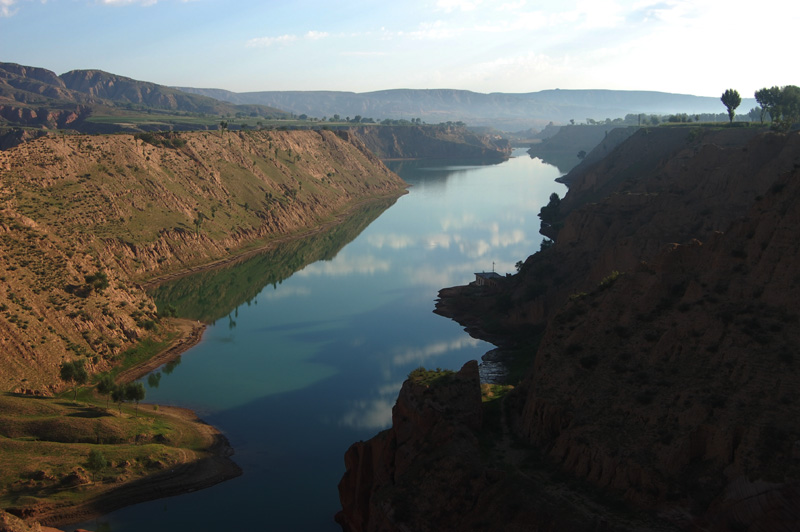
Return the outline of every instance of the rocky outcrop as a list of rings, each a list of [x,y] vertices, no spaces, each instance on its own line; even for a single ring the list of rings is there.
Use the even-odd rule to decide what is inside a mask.
[[[481,485],[480,476],[469,465],[479,463],[476,432],[481,428],[481,402],[477,362],[466,363],[458,373],[441,375],[428,385],[409,379],[404,383],[392,412],[392,428],[367,441],[354,444],[345,455],[346,472],[339,486],[343,509],[335,518],[347,531],[405,530],[440,530],[451,529],[452,516],[467,512]],[[430,492],[419,498],[413,487],[417,483],[444,488],[450,493],[457,491],[459,496],[450,498],[430,497]],[[404,497],[399,505],[394,499],[398,496]]]
[[[41,127],[53,129],[62,128],[73,128],[78,127],[83,120],[88,117],[90,113],[89,109],[84,106],[76,106],[72,109],[65,109],[57,110],[44,107],[42,108],[34,108],[4,105],[0,105],[0,118],[19,126],[32,127]]]
[[[467,287],[443,291],[439,310],[463,322],[473,334],[528,346],[541,333],[527,376],[506,396],[501,426],[518,440],[521,460],[504,459],[505,469],[528,479],[516,492],[522,506],[546,499],[573,510],[555,517],[527,511],[529,529],[568,528],[567,515],[594,519],[599,530],[792,530],[800,520],[800,385],[798,308],[800,259],[800,133],[778,134],[763,131],[659,128],[639,131],[596,164],[576,169],[564,204],[567,214],[555,245],[525,261],[519,274],[503,281],[492,297]],[[465,497],[460,486],[443,495],[417,483],[413,498],[446,497],[440,504],[458,508],[450,499]],[[489,514],[498,498],[472,499],[471,511]],[[388,509],[410,495],[401,490],[382,500]],[[456,512],[442,529],[457,529],[463,515]],[[419,450],[419,461],[437,454],[437,446]],[[485,460],[465,466],[486,473],[491,464]],[[564,478],[575,493],[563,502]],[[636,524],[627,517],[637,510],[646,514]],[[513,515],[500,513],[497,523],[514,522]],[[483,488],[488,493],[505,485],[499,480]],[[495,449],[504,438],[493,435]]]

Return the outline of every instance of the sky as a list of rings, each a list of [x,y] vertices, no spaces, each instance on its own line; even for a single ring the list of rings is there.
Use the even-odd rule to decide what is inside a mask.
[[[730,87],[749,98],[760,87],[800,83],[800,66],[788,55],[797,48],[794,37],[800,24],[800,3],[792,0],[761,0],[755,3],[738,0],[560,0],[403,0],[397,1],[265,0],[0,0],[0,61],[46,68],[60,74],[75,69],[97,69],[161,85],[225,89],[237,92],[276,90],[330,90],[360,92],[399,88],[425,89],[446,88],[482,92],[524,93],[550,89],[600,89],[649,90],[717,97]]]

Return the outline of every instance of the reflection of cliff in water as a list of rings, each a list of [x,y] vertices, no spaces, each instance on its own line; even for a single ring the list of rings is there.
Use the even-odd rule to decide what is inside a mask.
[[[239,306],[254,299],[266,285],[276,285],[311,263],[323,260],[332,260],[343,247],[354,239],[387,209],[395,203],[396,197],[369,203],[342,222],[312,235],[282,243],[261,253],[221,267],[197,273],[157,287],[150,292],[161,312],[170,305],[175,308],[177,316],[211,323],[228,315]]]
[[[383,161],[386,166],[408,183],[413,185],[423,180],[429,185],[438,183],[444,186],[449,178],[464,174],[475,167],[499,165],[506,160],[488,159],[483,159],[458,159],[458,165],[454,165],[454,159],[422,159],[400,160],[389,160]]]

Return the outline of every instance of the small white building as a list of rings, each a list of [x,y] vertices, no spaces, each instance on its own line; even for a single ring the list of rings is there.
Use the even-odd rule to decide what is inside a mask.
[[[479,273],[475,273],[476,278],[474,283],[478,286],[490,286],[494,287],[497,286],[498,280],[502,278],[502,276],[495,272],[483,272]]]

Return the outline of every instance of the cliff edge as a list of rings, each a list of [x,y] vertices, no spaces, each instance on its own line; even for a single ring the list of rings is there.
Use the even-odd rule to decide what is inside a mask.
[[[477,287],[443,290],[439,310],[468,326],[471,334],[526,340],[531,367],[526,376],[501,400],[502,408],[485,402],[483,424],[494,418],[500,427],[493,433],[482,430],[472,454],[460,447],[460,467],[492,481],[470,500],[460,484],[441,485],[434,491],[426,482],[405,481],[410,488],[383,499],[384,514],[406,498],[433,499],[454,511],[434,526],[426,517],[376,528],[351,526],[345,530],[514,529],[520,514],[528,517],[525,530],[793,530],[800,518],[800,384],[798,307],[800,259],[800,133],[781,134],[745,129],[661,128],[638,131],[595,164],[577,168],[562,207],[563,225],[553,246],[526,259],[518,274],[503,280],[494,295],[477,297]],[[524,478],[511,490],[519,501],[506,513],[496,507],[508,497],[499,495],[508,477]],[[421,463],[441,450],[434,442],[417,456]],[[566,511],[531,511],[537,501],[550,501],[547,507]],[[470,515],[482,515],[492,522],[464,521],[466,504]],[[496,453],[509,437],[514,452]],[[437,474],[426,467],[419,480]],[[385,454],[370,457],[380,463]],[[490,476],[498,468],[505,476]]]

